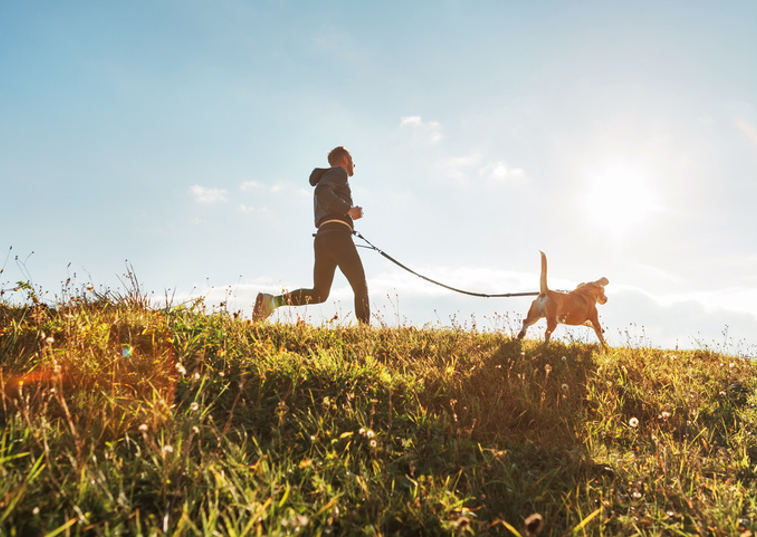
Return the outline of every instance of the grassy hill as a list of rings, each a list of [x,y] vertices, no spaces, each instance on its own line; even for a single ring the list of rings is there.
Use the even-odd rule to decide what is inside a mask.
[[[757,518],[757,441],[754,437],[757,370],[751,361],[706,350],[677,352],[646,348],[613,348],[605,352],[595,345],[515,341],[508,336],[469,330],[254,324],[222,309],[205,314],[201,303],[152,310],[138,295],[74,297],[54,308],[0,304],[0,535],[507,535],[751,535]]]

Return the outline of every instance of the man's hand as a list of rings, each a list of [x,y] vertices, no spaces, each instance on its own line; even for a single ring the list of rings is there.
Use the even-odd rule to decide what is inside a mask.
[[[362,207],[356,206],[351,208],[350,208],[347,214],[354,220],[357,220],[363,217],[363,212]]]

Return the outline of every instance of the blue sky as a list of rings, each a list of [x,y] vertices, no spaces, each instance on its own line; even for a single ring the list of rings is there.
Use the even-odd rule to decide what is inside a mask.
[[[117,2],[3,2],[0,6],[0,119],[1,246],[10,254],[0,278],[3,289],[30,278],[53,302],[70,276],[77,287],[120,288],[128,259],[145,288],[157,296],[206,297],[209,305],[225,300],[249,316],[256,292],[305,287],[312,283],[312,191],[306,179],[334,145],[346,145],[354,157],[353,197],[366,212],[358,227],[366,238],[413,269],[453,286],[490,294],[538,289],[539,249],[548,254],[550,286],[561,289],[606,276],[609,302],[599,310],[610,345],[647,344],[666,348],[728,345],[729,350],[754,354],[757,338],[757,230],[754,213],[757,184],[757,4],[748,1],[532,2],[378,2],[198,1]],[[515,331],[531,300],[470,298],[433,286],[402,271],[374,252],[362,251],[377,324],[458,325]],[[338,313],[344,322],[353,322],[351,292],[340,274],[327,304],[279,311],[274,319],[287,322],[300,316],[318,324]],[[594,341],[591,330],[579,328],[557,334]],[[543,323],[528,334],[541,337]]]

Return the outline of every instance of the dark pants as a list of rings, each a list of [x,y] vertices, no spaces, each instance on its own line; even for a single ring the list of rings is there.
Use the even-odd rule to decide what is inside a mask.
[[[363,266],[350,232],[346,227],[336,224],[339,229],[322,229],[317,233],[314,243],[315,256],[314,273],[314,289],[298,289],[282,296],[286,304],[293,305],[319,304],[325,302],[329,295],[337,266],[345,276],[352,288],[355,298],[355,314],[358,321],[368,324],[370,320],[370,310],[367,284]]]

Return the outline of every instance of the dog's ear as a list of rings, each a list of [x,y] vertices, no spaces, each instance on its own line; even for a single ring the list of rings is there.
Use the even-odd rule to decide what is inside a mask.
[[[608,285],[609,284],[609,280],[607,278],[603,277],[602,278],[596,281],[595,283],[603,287]]]

